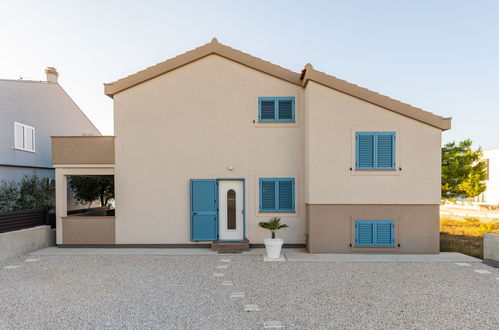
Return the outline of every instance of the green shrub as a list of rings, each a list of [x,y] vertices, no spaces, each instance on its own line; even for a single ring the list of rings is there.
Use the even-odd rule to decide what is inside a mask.
[[[36,173],[30,176],[24,175],[20,182],[10,181],[2,181],[0,184],[0,212],[47,208],[51,210],[55,208],[55,180],[50,178],[39,178]]]

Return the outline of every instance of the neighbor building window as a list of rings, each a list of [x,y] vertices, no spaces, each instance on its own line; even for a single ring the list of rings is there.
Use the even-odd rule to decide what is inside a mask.
[[[395,169],[395,132],[356,132],[356,170],[391,170]]]
[[[394,220],[355,220],[355,245],[358,246],[388,246],[386,247],[394,246]]]
[[[295,185],[294,178],[260,178],[259,197],[260,206],[259,207],[260,212],[295,212]]]
[[[259,122],[295,122],[295,97],[259,97]]]
[[[14,122],[14,131],[15,149],[32,152],[35,152],[35,130],[33,127],[16,122]]]

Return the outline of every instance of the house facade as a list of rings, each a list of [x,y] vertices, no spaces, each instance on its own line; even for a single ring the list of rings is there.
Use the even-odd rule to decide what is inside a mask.
[[[484,150],[483,152],[482,159],[486,164],[487,177],[485,182],[487,189],[473,200],[477,202],[490,205],[499,205],[499,148],[492,148],[494,149]]]
[[[451,119],[438,116],[317,71],[309,63],[299,74],[221,44],[215,39],[210,43],[105,86],[105,93],[114,100],[115,137],[85,138],[58,137],[53,139],[54,159],[57,169],[58,228],[57,243],[63,245],[90,245],[115,244],[119,245],[204,246],[214,241],[238,241],[246,239],[257,247],[269,234],[257,224],[277,215],[290,227],[277,233],[290,246],[306,246],[310,252],[372,252],[439,253],[440,152],[442,131],[450,128]],[[84,221],[67,216],[64,195],[67,175],[115,175],[116,216]],[[69,150],[89,143],[93,145],[75,157]]]
[[[18,181],[25,175],[31,175],[35,173],[42,177],[55,177],[55,172],[52,163],[50,137],[54,135],[102,135],[58,83],[58,72],[52,67],[45,70],[47,77],[47,81],[15,80],[0,79],[0,181]]]

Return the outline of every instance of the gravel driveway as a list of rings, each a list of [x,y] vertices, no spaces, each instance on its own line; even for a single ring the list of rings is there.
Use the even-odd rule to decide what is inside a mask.
[[[193,256],[137,255],[46,255],[13,259],[0,263],[0,328],[34,328],[57,329],[81,328],[186,329],[261,329],[266,321],[281,321],[287,329],[388,328],[450,328],[497,329],[499,325],[499,270],[476,262],[465,268],[451,262],[429,263],[400,262],[395,263],[337,262],[263,262],[261,256],[247,255]],[[243,312],[245,304],[257,304],[260,311]],[[230,298],[231,292],[243,292],[245,296]],[[473,269],[485,269],[491,272],[487,274],[476,273]],[[221,285],[222,281],[232,281],[233,285]],[[220,265],[227,265],[226,269],[216,269]],[[217,277],[213,274],[221,272],[224,276]],[[220,262],[228,258],[231,262]]]

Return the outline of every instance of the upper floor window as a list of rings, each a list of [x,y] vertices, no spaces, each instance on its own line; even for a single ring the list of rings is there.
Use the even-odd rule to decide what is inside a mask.
[[[35,130],[33,127],[29,126],[16,122],[14,122],[14,133],[15,149],[32,152],[35,152]]]
[[[259,197],[260,206],[259,207],[260,212],[295,212],[295,203],[294,178],[260,178]]]
[[[356,170],[391,170],[395,169],[395,132],[356,132]]]
[[[295,122],[295,97],[259,97],[259,122]]]

